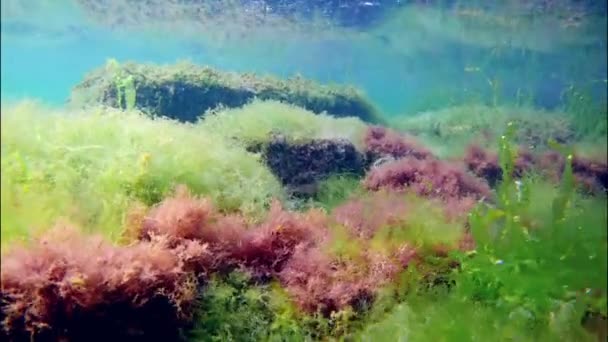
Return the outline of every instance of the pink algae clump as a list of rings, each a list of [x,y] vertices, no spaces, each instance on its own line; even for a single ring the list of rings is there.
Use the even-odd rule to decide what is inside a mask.
[[[608,188],[608,165],[605,161],[595,160],[574,155],[572,161],[572,170],[576,180],[583,190],[589,193],[605,193]],[[560,180],[565,166],[565,161],[562,155],[554,151],[548,151],[539,157],[537,168],[540,172],[556,182]]]
[[[535,171],[547,177],[554,182],[559,182],[564,169],[565,161],[563,156],[559,153],[555,151],[548,151],[541,154],[533,154],[527,150],[520,149],[515,161],[514,172],[513,176],[519,178],[531,171]],[[605,192],[608,187],[608,164],[604,161],[595,160],[574,155],[572,162],[573,173],[577,182],[583,190],[589,193],[600,193]],[[502,171],[499,165],[497,155],[487,151],[476,145],[472,145],[468,147],[464,157],[464,163],[469,170],[477,176],[485,179],[492,185],[496,184],[502,177]]]
[[[353,199],[338,207],[333,212],[333,216],[336,222],[349,229],[353,236],[368,239],[381,227],[394,224],[403,221],[407,218],[408,208],[402,194],[391,192],[378,192],[362,198]]]
[[[140,238],[147,238],[156,235],[165,235],[175,240],[189,239],[208,240],[211,236],[211,231],[218,216],[210,201],[206,199],[193,199],[184,187],[179,187],[174,196],[166,199],[159,205],[153,208],[145,217],[140,232]]]
[[[359,297],[369,297],[371,293],[370,278],[360,275],[363,269],[355,267],[354,263],[339,263],[333,258],[325,254],[319,248],[309,249],[299,247],[296,252],[279,275],[280,281],[301,309],[308,312],[322,311],[325,315],[355,303]]]
[[[176,328],[190,316],[196,293],[196,280],[186,271],[185,266],[192,258],[201,259],[207,252],[204,245],[196,243],[170,249],[166,239],[161,238],[128,246],[114,246],[97,236],[87,236],[72,228],[59,226],[43,237],[26,247],[17,247],[2,257],[1,263],[2,307],[3,319],[2,324],[4,333],[13,338],[35,337],[42,339],[58,340],[64,338],[72,340],[85,340],[91,336],[102,338],[129,338],[133,333],[170,339],[177,334]]]
[[[372,170],[367,176],[364,183],[367,188],[374,191],[382,189],[400,190],[409,190],[423,197],[439,198],[444,200],[465,198],[470,197],[478,199],[490,197],[491,191],[486,182],[469,174],[458,164],[450,162],[432,159],[419,160],[414,158],[404,158],[399,160],[382,165]]]
[[[367,241],[381,227],[403,219],[406,212],[403,199],[397,199],[398,194],[386,195],[378,193],[362,202],[355,200],[346,204],[332,216],[316,210],[300,213],[285,211],[277,201],[273,204],[265,220],[257,225],[247,225],[236,217],[218,215],[207,206],[207,202],[194,198],[169,198],[150,212],[150,217],[144,220],[143,230],[149,232],[165,232],[170,235],[169,240],[181,239],[187,241],[184,237],[194,237],[204,243],[213,256],[211,264],[215,270],[238,269],[246,270],[260,282],[276,277],[302,310],[309,312],[321,311],[327,313],[344,308],[349,305],[362,305],[362,301],[370,301],[380,285],[389,281],[400,270],[406,267],[415,254],[415,250],[411,247],[399,249],[388,255],[371,254],[361,251],[359,258],[346,260],[327,254],[327,246],[332,243],[331,226],[343,222],[353,234],[352,239]],[[195,224],[187,220],[179,220],[174,224],[188,222],[188,226],[199,227],[190,229],[160,229],[169,221],[166,217],[177,218],[174,212],[181,212],[185,217],[198,218],[199,222]],[[376,218],[367,223],[362,215],[349,222],[349,214],[365,206],[375,207]],[[178,203],[189,210],[172,209]],[[163,218],[158,217],[163,213],[172,213]],[[187,235],[177,233],[187,231]]]
[[[143,221],[140,236],[146,238],[159,234],[165,234],[172,242],[197,241],[205,243],[214,256],[211,264],[214,271],[242,268],[246,268],[257,278],[267,278],[279,271],[285,262],[291,255],[296,245],[306,243],[312,243],[322,238],[326,217],[319,212],[295,213],[284,211],[279,202],[274,202],[265,221],[255,226],[250,224],[243,218],[237,215],[223,215],[215,211],[208,200],[195,198],[185,193],[179,193],[174,197],[166,199],[153,209]]]
[[[412,260],[416,252],[412,249],[404,250],[400,258],[391,258],[383,255],[366,253],[357,260],[341,260],[323,253],[319,248],[307,249],[299,246],[293,256],[279,275],[279,279],[287,291],[302,310],[313,313],[318,311],[327,316],[332,312],[340,310],[350,306],[356,309],[364,307],[372,302],[378,288],[389,281]]]
[[[281,271],[285,264],[292,256],[297,246],[313,246],[322,242],[326,235],[327,219],[321,212],[313,210],[306,213],[293,213],[284,211],[279,203],[275,202],[272,207],[265,222],[247,232],[244,237],[242,246],[234,252],[234,257],[245,267],[251,270],[254,275],[269,277]]]
[[[502,178],[502,170],[499,164],[497,154],[486,150],[477,145],[469,145],[465,153],[463,160],[466,167],[474,174],[481,178],[487,180],[489,184],[494,185]],[[527,172],[533,169],[538,162],[538,158],[530,152],[523,149],[520,149],[515,160],[514,171],[513,177],[521,177]]]
[[[394,158],[411,157],[421,159],[432,157],[432,152],[419,144],[414,138],[406,135],[401,135],[396,132],[381,126],[372,126],[369,127],[364,140],[365,147],[367,152],[378,157],[384,157],[389,156]]]
[[[131,338],[133,334],[173,339],[180,326],[189,319],[199,286],[212,273],[238,269],[250,272],[258,282],[277,279],[303,311],[329,313],[350,306],[359,308],[372,301],[379,287],[393,280],[398,273],[417,259],[417,250],[405,241],[376,252],[370,248],[370,242],[381,228],[394,226],[402,230],[411,212],[399,192],[375,192],[366,197],[345,203],[329,215],[317,209],[301,213],[285,211],[278,202],[273,203],[264,221],[253,223],[238,215],[226,215],[216,210],[208,199],[193,197],[183,188],[145,213],[141,208],[129,218],[133,235],[140,239],[128,246],[115,246],[99,237],[85,235],[73,229],[58,229],[25,248],[16,248],[2,257],[2,315],[4,332],[12,338],[32,334],[51,338],[87,339],[93,333],[104,338]],[[346,257],[328,252],[336,237],[332,231],[336,225],[344,227],[350,233],[347,242],[359,247],[354,255]]]
[[[496,184],[502,178],[502,170],[499,165],[498,160],[498,155],[489,153],[489,152],[477,145],[471,145],[467,147],[464,158],[464,162],[467,168],[473,173],[479,177],[487,180],[490,185]]]

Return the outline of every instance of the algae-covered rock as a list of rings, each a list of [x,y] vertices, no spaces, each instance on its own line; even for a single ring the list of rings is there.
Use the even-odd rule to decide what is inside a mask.
[[[305,197],[313,195],[318,191],[317,187],[319,182],[333,175],[342,174],[348,174],[356,176],[363,176],[369,164],[367,156],[357,150],[353,144],[345,140],[317,139],[299,143],[289,142],[281,136],[275,136],[270,142],[262,146],[257,146],[257,149],[261,149],[266,163],[269,168],[293,196]]]
[[[574,129],[572,118],[565,113],[559,112],[550,112],[531,108],[503,107],[497,107],[478,105],[462,105],[400,118],[393,125],[400,130],[414,135],[431,146],[441,146],[438,151],[432,151],[440,155],[451,155],[450,151],[442,151],[466,146],[472,141],[488,146],[494,146],[497,138],[504,132],[508,122],[513,122],[517,128],[515,142],[523,147],[532,150],[547,150],[550,139],[563,144],[571,144],[577,141],[577,133]]]
[[[270,101],[255,101],[240,108],[212,111],[199,124],[203,134],[215,134],[225,137],[229,143],[243,146],[249,151],[260,155],[270,170],[295,197],[303,198],[315,195],[319,189],[319,182],[332,177],[348,174],[350,179],[361,178],[372,160],[365,145],[365,137],[369,127],[357,118],[336,118],[321,114],[317,115],[312,112],[293,105]]]
[[[206,113],[205,118],[201,122],[200,126],[204,132],[223,136],[229,139],[238,141],[248,146],[271,141],[273,136],[281,135],[289,141],[300,142],[304,140],[325,139],[345,139],[354,144],[358,149],[363,150],[363,145],[368,126],[358,118],[337,118],[323,114],[317,114],[296,106],[276,101],[263,101],[255,100],[243,107],[217,110]]]
[[[184,62],[173,65],[161,65],[126,63],[120,64],[111,60],[103,67],[90,72],[81,83],[73,89],[70,101],[75,105],[102,104],[117,108],[129,109],[133,107],[155,116],[164,116],[187,122],[195,121],[208,110],[221,106],[230,108],[243,106],[256,98],[264,100],[276,100],[296,105],[317,113],[325,112],[337,117],[358,117],[367,122],[380,122],[378,114],[374,108],[359,91],[351,87],[321,85],[298,76],[284,80],[268,76],[260,76],[249,73],[241,73],[225,72]]]

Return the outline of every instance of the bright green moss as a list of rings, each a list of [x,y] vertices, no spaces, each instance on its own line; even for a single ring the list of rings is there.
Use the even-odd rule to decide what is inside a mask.
[[[463,341],[538,341],[563,340],[594,341],[593,337],[580,326],[577,314],[582,314],[580,310],[568,302],[556,305],[552,323],[542,328],[531,328],[529,324],[529,314],[524,309],[509,311],[498,308],[491,308],[472,302],[461,300],[451,294],[427,295],[423,297],[410,297],[406,303],[400,304],[379,322],[367,326],[360,336],[355,340],[364,342],[369,341]]]
[[[362,148],[366,125],[357,118],[335,118],[324,114],[318,115],[295,106],[274,101],[256,101],[241,108],[221,110],[208,114],[202,122],[201,127],[205,132],[214,132],[222,136],[248,143],[256,143],[269,141],[272,134],[279,134],[290,140],[331,139],[345,139]]]
[[[516,201],[517,193],[509,198],[517,202],[506,207],[502,204],[473,212],[470,223],[478,245],[476,251],[460,256],[460,269],[447,274],[454,284],[448,291],[442,287],[424,288],[418,277],[409,270],[405,272],[402,281],[386,289],[376,302],[373,313],[365,318],[368,322],[355,340],[360,341],[388,340],[393,341],[513,341],[565,340],[590,341],[597,340],[581,323],[585,310],[606,313],[606,198],[584,199],[573,195],[556,222],[550,203],[563,191],[539,180],[527,180],[530,198],[523,201]],[[425,262],[421,267],[428,268],[430,264]]]
[[[319,183],[318,190],[314,199],[314,205],[319,206],[329,211],[333,210],[337,206],[352,198],[363,195],[365,191],[361,183],[361,179],[359,177],[346,175],[336,175],[324,180]]]
[[[312,330],[305,325],[305,321],[298,318],[294,307],[287,296],[278,284],[255,284],[247,274],[235,271],[227,275],[214,276],[204,289],[198,304],[194,325],[187,333],[189,341],[312,341]]]
[[[407,203],[407,219],[402,223],[395,225],[389,225],[379,230],[371,241],[373,248],[381,249],[389,247],[396,247],[402,244],[407,243],[419,249],[427,249],[439,245],[456,246],[463,233],[464,229],[462,222],[451,221],[446,219],[446,215],[443,208],[439,203],[420,198],[413,195],[406,195],[403,200]]]
[[[581,197],[573,188],[571,170],[566,166],[561,186],[554,186],[536,177],[516,181],[507,175],[498,188],[497,201],[494,205],[481,205],[469,215],[469,223],[477,245],[475,252],[457,253],[460,268],[447,275],[453,284],[448,291],[443,287],[423,288],[411,270],[404,272],[405,281],[388,288],[399,296],[381,295],[367,326],[357,339],[363,341],[383,340],[432,341],[512,341],[566,340],[591,341],[596,339],[590,329],[583,327],[594,324],[584,322],[585,310],[606,315],[607,234],[606,229],[607,205],[605,197]],[[503,171],[512,168],[512,142],[515,126],[511,125],[500,141],[499,149]],[[430,264],[425,262],[421,267],[427,268]]]
[[[84,112],[53,111],[32,103],[25,102],[2,109],[2,245],[34,228],[46,228],[61,217],[93,231],[100,231],[114,239],[120,235],[123,218],[129,207],[137,201],[150,205],[157,203],[178,184],[185,184],[195,193],[210,197],[220,209],[230,211],[238,210],[251,215],[260,215],[271,197],[282,197],[282,190],[278,182],[255,156],[236,146],[228,146],[221,137],[194,127],[162,119],[151,119],[134,112],[123,112],[106,109],[91,109]]]

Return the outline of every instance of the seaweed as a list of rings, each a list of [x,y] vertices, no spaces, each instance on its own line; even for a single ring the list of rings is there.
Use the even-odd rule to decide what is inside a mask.
[[[101,104],[119,108],[126,108],[127,104],[122,97],[132,100],[134,94],[134,107],[153,116],[163,116],[186,122],[195,122],[207,112],[221,106],[230,108],[241,107],[256,98],[262,100],[274,100],[293,104],[318,114],[325,112],[338,117],[357,117],[366,122],[382,123],[378,112],[359,90],[350,87],[324,86],[298,76],[283,80],[268,76],[261,77],[254,74],[225,72],[184,62],[172,66],[129,63],[120,64],[111,60],[105,66],[92,71],[73,89],[70,101],[77,106]],[[116,87],[116,79],[128,81],[129,89],[137,89],[136,93],[126,91],[128,85],[121,82]]]

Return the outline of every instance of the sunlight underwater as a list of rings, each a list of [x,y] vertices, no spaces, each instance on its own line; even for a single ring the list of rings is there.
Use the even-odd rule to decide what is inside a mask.
[[[221,341],[605,341],[607,332],[607,199],[606,10],[586,1],[479,3],[472,1],[397,4],[385,0],[341,7],[335,2],[219,1],[217,5],[195,1],[2,1],[1,39],[1,235],[0,338],[9,341],[103,341],[112,340]]]

